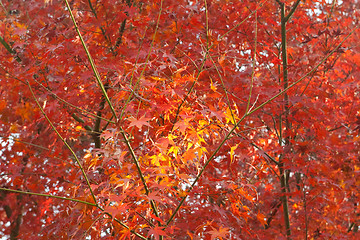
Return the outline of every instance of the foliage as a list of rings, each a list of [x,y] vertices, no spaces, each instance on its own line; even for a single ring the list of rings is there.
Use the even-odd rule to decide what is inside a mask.
[[[358,239],[360,185],[359,130],[359,74],[360,58],[358,1],[242,0],[167,1],[125,0],[21,1],[1,1],[1,64],[0,133],[2,145],[0,171],[0,235],[14,239],[300,239]]]

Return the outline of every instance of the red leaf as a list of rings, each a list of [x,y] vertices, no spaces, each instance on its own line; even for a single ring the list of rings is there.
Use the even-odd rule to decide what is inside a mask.
[[[148,236],[148,237],[152,235],[156,238],[154,239],[159,239],[159,236],[167,236],[165,232],[164,232],[162,227],[158,226],[154,226],[156,227],[150,229],[147,236]]]
[[[133,117],[129,118],[130,123],[129,127],[135,126],[139,128],[139,129],[143,127],[141,126],[147,126],[151,127],[151,126],[147,121],[151,120],[151,118],[145,118],[144,116],[140,117],[142,118],[136,119]]]
[[[220,230],[216,230],[215,228],[212,229],[214,230],[207,232],[211,234],[211,240],[216,239],[214,238],[218,238],[222,239],[226,237],[229,232],[229,229],[227,228],[223,228],[221,225],[219,229]]]

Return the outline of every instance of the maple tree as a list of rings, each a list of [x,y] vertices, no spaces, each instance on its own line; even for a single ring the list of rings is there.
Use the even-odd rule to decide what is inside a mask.
[[[106,0],[24,1],[1,1],[0,69],[1,73],[0,128],[1,145],[0,184],[0,235],[13,239],[256,239],[359,239],[360,138],[359,83],[360,50],[358,25],[359,1],[316,0],[312,1],[288,0],[224,0],[184,1]]]

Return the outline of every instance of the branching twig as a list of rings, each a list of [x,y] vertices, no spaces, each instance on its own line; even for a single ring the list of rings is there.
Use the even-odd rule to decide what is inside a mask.
[[[237,24],[225,33],[219,37],[219,40],[223,39],[223,38],[231,32],[233,31],[241,25],[248,19],[256,12],[263,7],[263,5],[269,0],[266,0],[261,3],[260,3],[258,8],[257,8],[252,12],[244,19],[239,23]]]
[[[358,26],[352,30],[343,40],[337,47],[326,56],[311,70],[298,80],[293,83],[286,88],[281,91],[251,111],[245,113],[243,117],[238,121],[224,138],[219,145],[211,155],[204,165],[195,179],[193,183],[190,187],[187,192],[191,192],[194,187],[201,176],[208,165],[214,158],[227,139],[230,137],[235,130],[245,118],[246,117],[251,115],[271,102],[278,97],[282,95],[290,89],[302,81],[308,76],[312,73],[317,70],[317,68],[321,65],[340,47],[355,31],[360,26]],[[176,208],[173,212],[166,224],[167,227],[170,223],[171,223],[185,201],[187,197],[187,195],[181,198],[181,200]]]
[[[36,97],[29,82],[27,80],[27,84],[30,91],[38,107],[42,113],[45,118],[48,122],[53,130],[56,134],[61,140],[71,153],[75,159],[76,162],[80,168],[83,176],[89,189],[95,204],[97,205],[97,203],[95,195],[91,187],[90,182],[81,163],[78,158],[74,151],[57,130],[50,119],[49,119],[47,115],[44,111],[42,107]]]
[[[42,84],[36,80],[34,80],[34,81],[47,91],[56,99],[60,101],[69,106],[94,117],[94,119],[99,118],[107,122],[115,124],[115,122],[105,118],[97,116],[97,115],[86,110],[76,106],[70,103],[58,96],[49,89]]]
[[[68,1],[69,0],[64,0],[66,4],[68,11],[72,20],[73,24],[81,42],[83,47],[85,51],[89,61],[94,74],[97,82],[102,92],[102,93],[106,100],[111,110],[111,111],[115,118],[115,123],[117,120],[116,113],[114,108],[107,94],[104,86],[101,80],[100,76],[98,72],[95,64],[87,47],[78,27]]]
[[[181,108],[187,99],[189,95],[192,91],[197,81],[199,76],[201,73],[208,55],[209,54],[209,50],[213,47],[214,44],[210,44],[212,45],[208,46],[206,51],[204,55],[204,58],[201,64],[200,68],[198,68],[198,72],[196,77],[191,86],[189,90],[185,96],[183,100],[178,107],[178,108],[175,115],[175,119],[172,126],[171,130],[173,129],[177,121]],[[262,7],[267,0],[265,0],[265,1],[261,3],[259,7],[252,12],[244,19],[239,23],[235,25],[235,26],[225,33],[218,38],[218,40],[221,40],[222,39],[231,32],[233,31],[241,25],[256,12]]]
[[[295,2],[292,8],[288,14],[287,14],[285,18],[284,16],[284,22],[288,22],[291,17],[294,13],[299,4],[301,0],[297,0],[297,2]]]
[[[160,7],[157,21],[152,41],[150,45],[149,51],[146,58],[144,65],[144,66],[136,83],[132,92],[129,96],[124,106],[119,118],[121,120],[123,116],[123,114],[133,95],[133,92],[135,92],[138,85],[145,71],[149,61],[150,57],[150,55],[154,46],[155,38],[156,37],[159,26],[161,14],[162,14],[162,10],[163,0],[161,0],[160,5]],[[133,75],[132,76],[133,78]]]
[[[358,26],[357,26],[334,48],[331,52],[327,55],[314,67],[307,73],[299,79],[291,84],[286,88],[266,101],[261,104],[257,107],[248,113],[247,115],[250,115],[262,108],[266,105],[286,92],[302,81],[318,69],[329,57],[333,55],[335,51],[337,51],[346,40],[360,27]]]
[[[5,188],[0,188],[0,190],[6,191],[23,194],[32,195],[40,196],[45,197],[54,198],[64,200],[81,203],[84,204],[92,206],[97,207],[97,204],[84,201],[77,199],[70,198],[58,196],[47,194],[38,193],[23,191],[11,189]]]

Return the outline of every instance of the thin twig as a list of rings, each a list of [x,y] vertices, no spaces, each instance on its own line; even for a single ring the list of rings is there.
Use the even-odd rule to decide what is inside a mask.
[[[199,76],[201,73],[210,50],[213,47],[214,43],[213,43],[209,46],[208,46],[206,51],[204,55],[204,58],[200,67],[198,70],[197,76],[195,78],[189,90],[185,96],[183,100],[180,105],[179,105],[175,115],[175,119],[172,127],[171,129],[172,131],[177,121],[180,110],[183,105],[187,99],[189,95],[192,91],[197,81]],[[252,12],[244,19],[239,23],[235,25],[235,26],[225,33],[218,38],[218,40],[221,40],[222,39],[231,32],[233,31],[241,25],[264,5],[268,0],[265,0],[265,1],[261,3],[259,7]]]
[[[34,80],[34,81],[51,94],[53,97],[67,105],[80,111],[90,115],[95,118],[92,119],[94,119],[99,118],[107,122],[115,124],[115,122],[105,118],[97,116],[97,115],[86,110],[76,106],[70,103],[58,96],[49,89],[46,87],[41,83],[36,80]]]
[[[92,206],[97,207],[97,204],[92,203],[84,201],[77,199],[70,198],[58,196],[47,194],[38,193],[32,192],[23,191],[11,189],[5,188],[0,188],[0,190],[6,191],[23,194],[32,195],[47,197],[52,198],[60,199],[69,201],[76,202]]]
[[[251,101],[253,86],[255,73],[256,71],[256,61],[257,43],[257,34],[258,30],[257,25],[257,12],[255,12],[255,31],[254,48],[254,54],[252,66],[252,72],[251,77],[250,90],[247,104],[245,113],[246,112],[250,110],[249,109]]]
[[[360,27],[358,26],[357,26],[333,49],[330,53],[326,56],[314,67],[306,74],[302,77],[293,83],[288,86],[288,87],[281,91],[277,94],[272,97],[248,113],[247,115],[251,115],[253,113],[257,111],[269,103],[289,90],[309,76],[311,74],[317,70],[329,57],[333,55],[335,51],[337,51],[346,40]]]
[[[152,50],[154,46],[155,39],[158,31],[160,20],[163,8],[163,1],[165,0],[161,0],[160,5],[159,13],[158,16],[155,29],[148,53],[145,61],[144,66],[135,84],[133,91],[136,91],[136,89],[142,77],[143,76],[149,61]],[[133,93],[131,93],[128,98],[124,106],[119,118],[121,120],[126,108],[132,97]],[[132,82],[132,77],[131,79],[131,81],[130,86]],[[133,78],[133,75],[132,76]]]
[[[111,111],[115,118],[115,123],[117,120],[116,113],[114,108],[108,96],[104,86],[101,80],[101,78],[98,72],[95,64],[87,47],[78,27],[68,1],[69,0],[64,0],[66,4],[67,8],[71,18],[76,31],[79,37],[83,47],[85,51],[89,61],[94,74],[98,84],[102,92],[102,93],[106,100],[111,110]]]
[[[231,32],[233,31],[241,25],[248,19],[256,12],[263,7],[263,6],[268,0],[263,1],[265,2],[260,3],[259,7],[257,8],[252,12],[244,19],[241,22],[237,24],[225,33],[219,37],[219,40],[223,39],[223,38]]]
[[[32,95],[38,107],[42,113],[45,118],[48,122],[54,131],[64,144],[69,150],[74,157],[76,162],[80,168],[83,176],[87,184],[93,199],[95,204],[97,205],[97,203],[95,195],[91,187],[90,182],[87,176],[83,167],[74,151],[57,130],[50,119],[49,119],[47,115],[44,111],[42,107],[37,99],[29,82],[27,80],[27,84]]]
[[[107,102],[116,121],[117,121],[117,116],[108,96],[105,88],[101,81],[100,76],[97,70],[96,66],[86,45],[79,30],[69,4],[67,0],[65,0],[67,7],[75,28],[78,35],[82,43],[84,49],[88,57],[91,66],[95,76],[98,84],[102,91],[103,95],[105,98]],[[145,188],[147,195],[149,191],[147,187],[146,182],[143,176],[137,159],[128,139],[127,140],[126,134],[122,128],[119,129],[121,129],[121,133],[124,138],[124,140],[131,153],[132,156],[138,170],[138,172]],[[159,217],[156,207],[155,203],[151,200],[150,199],[150,203],[156,216]],[[161,3],[156,30],[157,32],[159,22],[160,20],[161,13],[163,0],[161,2]],[[146,63],[149,59],[152,48],[151,46]],[[146,65],[145,66],[142,73],[145,71]],[[155,33],[154,36],[153,43],[155,39]]]
[[[126,135],[125,131],[120,127],[120,132],[124,139],[125,143],[127,146],[133,159],[137,169],[139,175],[145,190],[147,196],[150,192],[149,189],[147,185],[141,169],[140,166],[139,162],[133,149],[130,144],[129,140]],[[157,217],[159,217],[159,215],[155,204],[153,200],[150,200],[150,203],[154,212]]]

